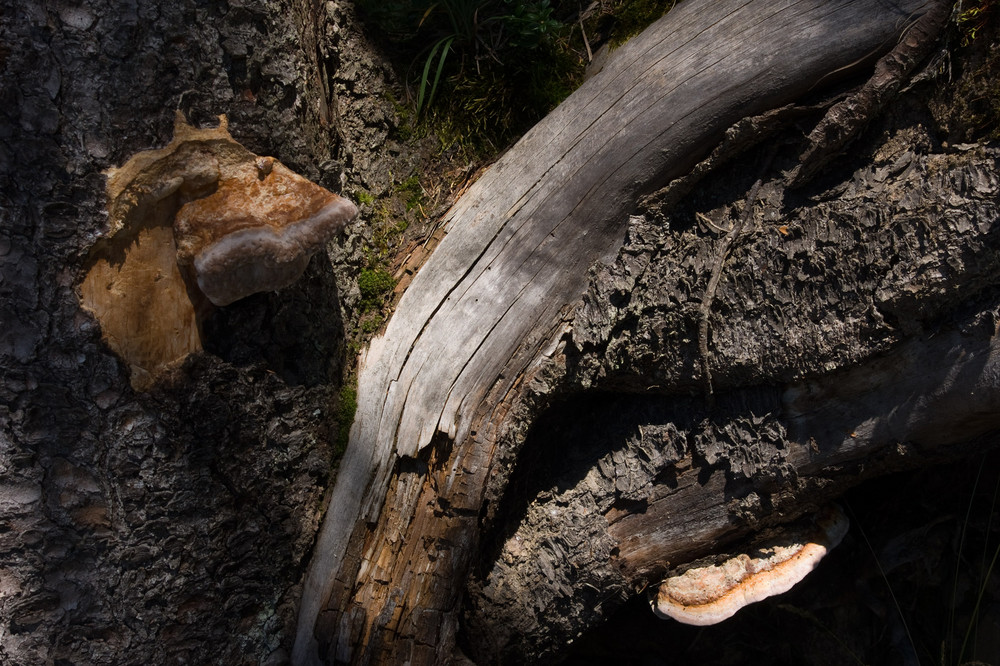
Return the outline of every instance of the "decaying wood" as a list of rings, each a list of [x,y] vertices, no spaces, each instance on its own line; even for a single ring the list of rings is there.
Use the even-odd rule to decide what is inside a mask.
[[[448,234],[403,297],[384,335],[374,341],[362,359],[358,413],[305,584],[294,657],[295,662],[438,663],[452,658],[465,575],[476,550],[484,494],[506,445],[500,436],[518,397],[547,358],[559,351],[568,309],[586,289],[588,267],[619,249],[628,213],[639,197],[684,174],[738,120],[793,100],[822,78],[878,56],[930,3],[911,1],[891,3],[760,0],[720,3],[689,0],[622,49],[610,64],[528,134],[475,184],[448,214]]]
[[[976,451],[996,441],[998,312],[994,273],[1000,267],[997,150],[980,148],[915,157],[911,134],[882,148],[885,166],[865,166],[820,202],[806,198],[772,218],[782,170],[773,172],[722,282],[720,310],[738,308],[739,316],[716,316],[712,325],[720,389],[715,410],[708,410],[697,382],[687,378],[687,392],[675,390],[700,361],[697,342],[676,340],[683,354],[655,359],[656,331],[681,338],[697,331],[701,309],[684,301],[685,257],[703,256],[702,271],[712,268],[713,239],[640,221],[614,264],[594,276],[584,311],[574,320],[573,342],[585,347],[573,361],[580,384],[594,362],[604,373],[627,370],[615,347],[626,341],[633,365],[628,374],[646,382],[624,393],[625,375],[615,379],[618,390],[568,397],[538,420],[525,444],[469,582],[465,627],[478,663],[513,663],[556,655],[584,629],[606,619],[627,597],[656,584],[668,568],[727,549],[725,545],[811,510],[866,479],[911,465],[927,465],[955,451]],[[797,379],[802,362],[841,369]],[[743,204],[737,189],[710,210]],[[660,257],[644,265],[644,246],[661,247]],[[705,188],[715,192],[733,174],[723,173]],[[637,293],[628,305],[614,305],[620,291]],[[837,351],[846,339],[858,348]]]
[[[742,213],[723,237],[717,252],[717,258],[701,302],[698,336],[702,376],[706,401],[710,409],[714,404],[714,390],[712,385],[710,355],[708,347],[709,324],[712,305],[725,264],[731,249],[753,211],[763,175],[770,163],[777,149],[777,144],[775,144],[761,169],[762,175],[751,187]]]
[[[802,155],[800,165],[788,176],[792,186],[800,186],[817,173],[846,146],[901,88],[907,77],[928,54],[936,42],[936,37],[945,25],[951,10],[950,3],[932,3],[925,14],[909,26],[897,45],[877,63],[873,76],[858,92],[834,106],[810,134],[810,146]]]

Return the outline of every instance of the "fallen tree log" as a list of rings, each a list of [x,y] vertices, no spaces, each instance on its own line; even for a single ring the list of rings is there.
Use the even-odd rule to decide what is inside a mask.
[[[868,104],[848,96],[841,119],[819,124],[816,98],[745,121],[680,181],[705,177],[686,198],[677,183],[650,198],[628,222],[613,263],[591,265],[583,299],[567,308],[565,332],[520,384],[490,455],[494,464],[463,479],[475,493],[487,474],[480,514],[459,525],[449,506],[436,506],[461,548],[473,542],[472,555],[438,576],[459,599],[458,645],[478,661],[553,661],[569,648],[571,663],[617,663],[642,650],[693,663],[800,661],[837,659],[881,663],[913,653],[922,661],[998,661],[995,651],[960,650],[968,612],[997,618],[970,554],[994,549],[997,453],[987,411],[962,420],[948,401],[915,410],[939,421],[936,433],[907,426],[908,397],[888,383],[912,349],[989,349],[997,313],[997,170],[995,90],[1000,64],[995,27],[975,20],[953,34],[940,58],[891,103],[876,73]],[[416,159],[396,138],[386,65],[366,44],[350,4],[270,0],[230,3],[137,1],[132,11],[94,0],[63,6],[31,0],[0,16],[0,29],[18,49],[0,50],[6,133],[0,138],[0,502],[3,506],[0,659],[16,663],[283,663],[288,660],[300,583],[322,513],[321,500],[336,453],[338,392],[345,347],[358,319],[357,269],[363,262],[364,219],[328,259],[316,257],[302,280],[278,293],[259,294],[219,310],[206,329],[206,346],[146,393],[132,390],[127,366],[104,342],[100,323],[81,309],[80,289],[94,245],[108,229],[105,170],[169,141],[175,108],[205,129],[227,113],[234,137],[257,153],[274,155],[326,187],[383,196]],[[866,478],[913,465],[923,470],[878,478],[842,496],[853,524],[843,542],[802,587],[689,635],[697,650],[674,639],[690,627],[655,619],[641,590],[687,559],[743,548],[741,533],[763,533]],[[857,109],[886,109],[842,157],[797,191],[783,186],[811,143],[827,158]],[[891,583],[905,614],[907,598],[959,621],[950,646],[906,616],[919,646],[912,650],[890,600],[867,594]],[[989,387],[987,368],[928,356],[960,407]],[[797,426],[783,396],[810,384],[834,389],[810,419],[833,435]],[[414,458],[397,458],[395,474],[422,483],[443,439]],[[778,621],[790,605],[810,609],[793,629]],[[707,410],[702,366],[707,356],[716,408]],[[612,614],[609,639],[586,629]],[[972,494],[983,500],[985,518],[969,518]],[[768,147],[733,156],[768,132]],[[892,429],[858,428],[876,414]],[[735,220],[744,222],[730,244],[722,239]],[[447,553],[448,541],[430,539],[429,549]],[[706,309],[707,284],[717,274],[716,291]],[[707,318],[704,356],[699,330]]]
[[[536,413],[545,405],[532,397],[532,382],[544,382],[550,364],[589,342],[571,332],[569,312],[586,289],[590,265],[617,253],[636,200],[688,172],[737,121],[795,100],[820,85],[869,63],[894,45],[905,29],[932,7],[943,16],[942,5],[915,1],[893,3],[752,1],[706,4],[689,0],[622,49],[611,63],[519,142],[447,213],[447,236],[404,295],[384,334],[373,342],[362,359],[357,417],[309,570],[300,611],[294,660],[298,662],[437,663],[453,657],[465,577],[479,546],[482,527],[494,517],[523,435],[524,413]],[[666,394],[688,393],[706,378],[691,367],[687,376],[661,389]],[[720,513],[707,521],[711,541],[722,538],[728,518]],[[695,553],[697,547],[671,545],[676,553]],[[733,385],[733,377],[721,374],[718,385]],[[697,258],[702,268],[713,264],[712,256]]]

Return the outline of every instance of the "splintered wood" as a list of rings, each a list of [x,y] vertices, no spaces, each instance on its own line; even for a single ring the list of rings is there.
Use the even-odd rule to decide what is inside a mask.
[[[477,547],[477,520],[499,450],[505,417],[546,351],[551,352],[564,332],[563,317],[585,290],[589,266],[616,253],[623,239],[628,213],[638,199],[682,175],[712,148],[731,124],[798,98],[829,73],[845,71],[894,44],[909,20],[923,10],[924,0],[903,0],[891,8],[860,0],[688,0],[617,51],[607,65],[533,129],[477,181],[446,215],[447,234],[405,292],[383,336],[375,339],[361,360],[357,416],[305,582],[293,659],[294,663],[440,663],[450,658],[455,641],[464,574]]]

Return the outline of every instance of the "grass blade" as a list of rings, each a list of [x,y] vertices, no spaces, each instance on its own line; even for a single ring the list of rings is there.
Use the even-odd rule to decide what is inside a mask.
[[[432,47],[424,66],[419,87],[417,101],[417,112],[420,113],[423,108],[423,104],[429,78],[429,72],[435,57],[442,45],[446,40],[438,40]]]
[[[444,46],[442,50],[429,97],[427,103],[428,108],[432,104],[442,73],[446,58],[455,37],[451,37],[444,42]]]

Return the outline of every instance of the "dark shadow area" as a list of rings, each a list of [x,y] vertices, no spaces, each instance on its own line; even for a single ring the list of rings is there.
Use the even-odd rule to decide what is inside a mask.
[[[996,567],[1000,546],[1000,451],[995,449],[957,463],[892,475],[862,484],[845,495],[842,502],[853,522],[846,538],[808,578],[787,593],[744,609],[731,619],[716,626],[694,627],[655,618],[644,595],[629,600],[606,624],[584,635],[568,650],[565,663],[584,666],[610,664],[653,666],[671,664],[877,664],[1000,663],[1000,571]]]
[[[558,493],[576,485],[601,458],[616,450],[626,447],[629,440],[639,437],[639,424],[682,422],[688,425],[703,415],[704,405],[697,399],[601,393],[589,393],[573,396],[556,404],[535,420],[522,448],[492,522],[495,527],[484,535],[479,575],[486,575],[496,558],[503,543],[521,523],[530,503],[541,495]]]
[[[295,284],[278,292],[258,293],[217,310],[203,324],[203,342],[206,350],[228,362],[241,367],[260,365],[279,376],[288,385],[310,387],[330,382],[339,384],[345,361],[345,334],[336,282],[327,258],[322,252],[312,258],[304,274]]]
[[[702,397],[597,393],[580,394],[557,403],[536,420],[518,455],[517,462],[492,520],[493,528],[485,533],[478,575],[485,576],[495,561],[504,542],[520,527],[533,500],[545,500],[578,485],[594,467],[604,472],[615,452],[650,465],[649,482],[662,482],[669,486],[676,473],[673,463],[690,455],[706,483],[715,470],[724,469],[734,496],[744,497],[751,488],[775,485],[772,473],[751,474],[757,469],[749,458],[759,450],[784,448],[783,429],[767,426],[781,414],[781,392],[772,387],[756,387],[718,394],[716,408],[709,413]],[[597,502],[627,513],[642,513],[649,498],[611,488],[607,497],[596,497]],[[673,434],[674,448],[654,463],[640,445],[644,432],[667,430]]]

